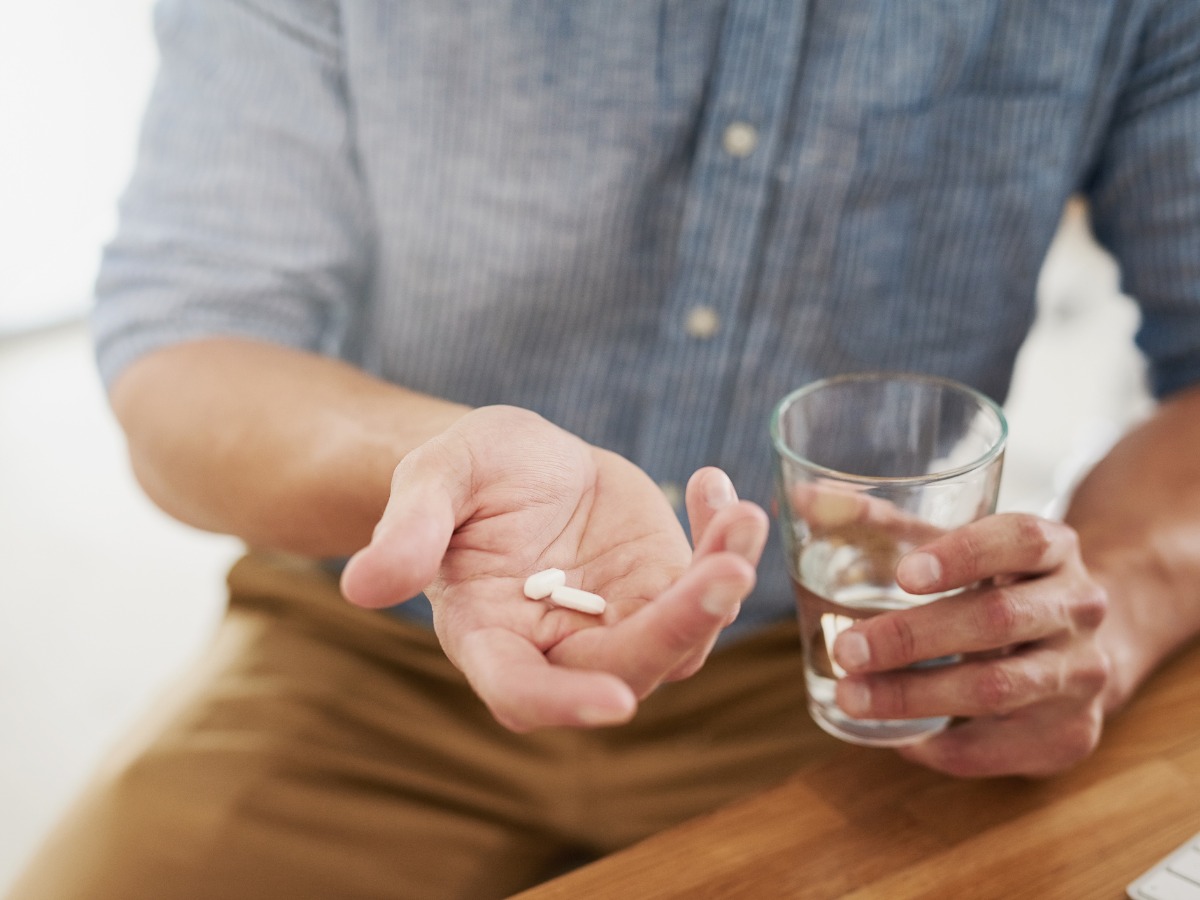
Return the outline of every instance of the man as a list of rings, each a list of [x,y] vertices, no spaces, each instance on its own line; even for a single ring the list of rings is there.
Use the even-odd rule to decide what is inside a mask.
[[[1104,721],[1167,656],[1200,631],[1200,464],[1192,450],[1200,436],[1200,11],[1194,3],[1105,0],[1077,4],[751,2],[530,4],[173,0],[158,9],[162,70],[147,116],[141,157],[99,279],[96,324],[101,367],[144,489],[183,522],[242,537],[253,551],[231,574],[231,610],[209,657],[165,712],[105,772],[17,891],[16,897],[496,897],[771,782],[836,745],[805,721],[791,603],[779,553],[764,553],[771,482],[765,420],[774,400],[811,378],[854,369],[913,369],[954,377],[1001,398],[1032,316],[1035,278],[1066,198],[1082,192],[1144,315],[1139,337],[1161,406],[1082,482],[1063,523],[1015,514],[993,516],[918,548],[898,568],[905,587],[923,593],[982,583],[956,600],[864,621],[838,640],[839,704],[855,717],[958,716],[959,725],[899,753],[954,776],[1049,775],[1087,757]],[[611,604],[601,619],[523,598],[523,578],[551,566]],[[918,674],[908,664],[961,652],[973,661]]]

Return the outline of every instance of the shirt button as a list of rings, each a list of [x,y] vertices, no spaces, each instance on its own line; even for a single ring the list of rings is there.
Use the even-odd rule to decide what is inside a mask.
[[[666,481],[659,483],[659,487],[665,497],[672,508],[678,510],[682,508],[684,500],[684,492],[680,485],[674,482]]]
[[[701,305],[692,308],[687,315],[685,323],[685,330],[691,337],[702,340],[706,340],[712,338],[719,331],[720,321],[718,314],[712,307]]]
[[[726,152],[733,157],[742,158],[749,156],[756,148],[758,141],[758,130],[748,123],[739,121],[729,124],[723,134],[723,146]]]

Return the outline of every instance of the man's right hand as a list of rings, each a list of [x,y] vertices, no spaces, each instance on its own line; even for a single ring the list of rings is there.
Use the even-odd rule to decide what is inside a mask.
[[[593,726],[627,721],[640,700],[662,682],[688,676],[701,666],[721,629],[732,621],[752,585],[769,526],[765,512],[753,503],[738,501],[727,475],[715,468],[700,469],[689,481],[686,500],[696,548],[690,546],[676,516],[657,485],[639,468],[617,455],[592,446],[530,412],[508,407],[486,407],[467,414],[442,434],[410,452],[395,469],[390,499],[369,545],[353,556],[343,575],[343,592],[354,603],[375,608],[401,602],[424,590],[432,602],[437,633],[446,652],[501,723],[518,732],[546,726]],[[602,595],[609,605],[598,618],[524,598],[523,581],[529,574],[551,567],[566,571],[569,584]]]

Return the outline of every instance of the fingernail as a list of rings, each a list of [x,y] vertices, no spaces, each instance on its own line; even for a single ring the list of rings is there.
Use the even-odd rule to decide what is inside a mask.
[[[932,586],[940,579],[942,572],[940,561],[934,556],[928,553],[920,552],[906,555],[897,566],[897,577],[907,587],[919,590]]]
[[[834,654],[837,662],[848,671],[857,671],[867,667],[870,662],[870,647],[865,637],[857,632],[848,631],[841,634],[836,641]]]
[[[870,689],[863,683],[858,681],[844,680],[839,683],[838,690],[838,704],[844,712],[855,717],[862,717],[868,714],[870,709],[871,697]]]
[[[581,724],[593,726],[600,726],[622,724],[628,721],[630,717],[628,710],[589,706],[577,708],[577,717]]]
[[[717,582],[708,586],[701,599],[701,605],[704,610],[715,617],[723,618],[731,614],[740,603],[741,599],[740,595],[728,585]]]
[[[705,483],[705,500],[710,509],[718,510],[730,505],[737,499],[735,490],[729,478],[723,473],[714,472],[710,474]]]
[[[745,558],[750,558],[758,553],[759,531],[754,521],[747,521],[737,524],[732,527],[725,540],[725,547],[727,551],[734,553]]]

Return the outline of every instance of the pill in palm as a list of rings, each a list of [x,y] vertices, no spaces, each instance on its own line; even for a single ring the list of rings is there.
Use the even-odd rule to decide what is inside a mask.
[[[556,587],[565,585],[566,577],[562,569],[550,568],[536,573],[527,578],[524,585],[524,595],[530,599],[540,600],[548,598]]]
[[[606,606],[606,602],[603,597],[593,593],[564,585],[559,585],[553,589],[549,596],[550,601],[557,606],[595,615],[602,614]]]

